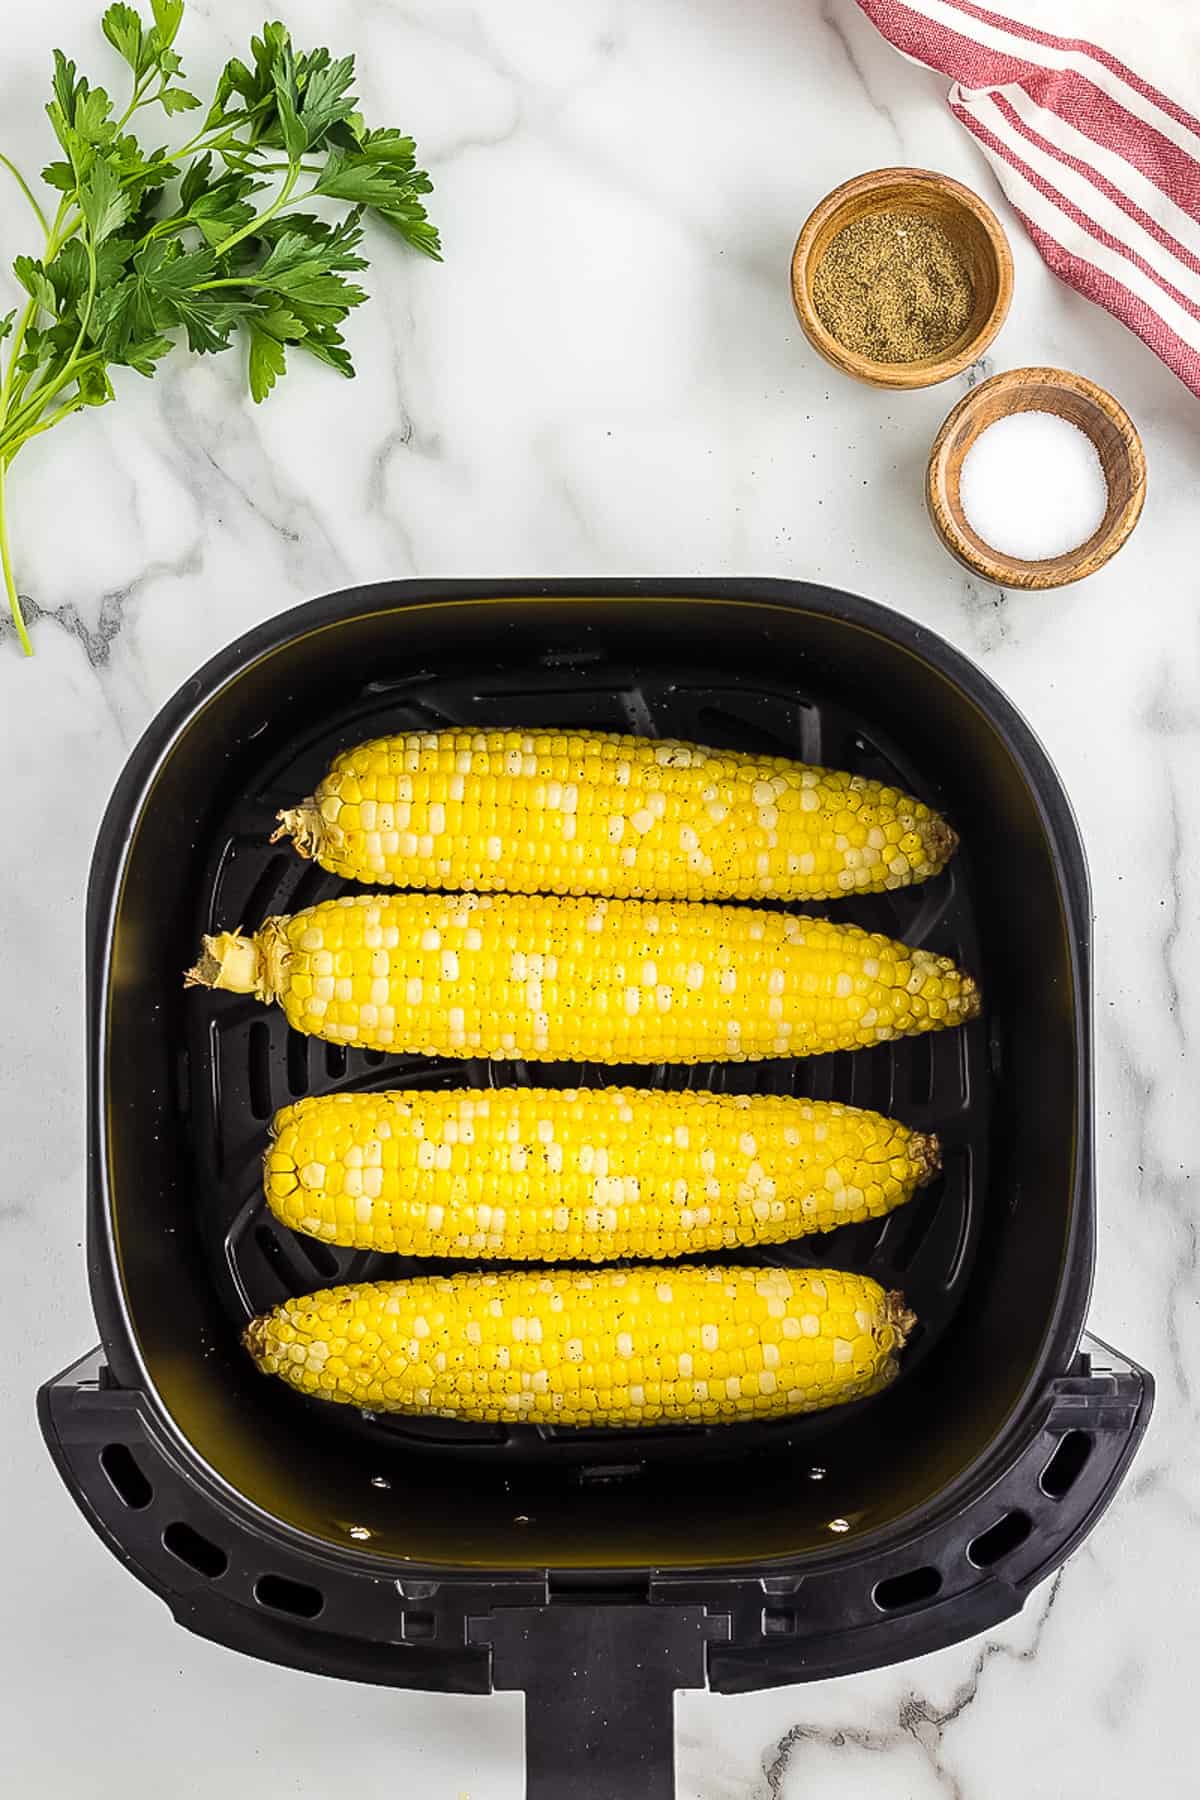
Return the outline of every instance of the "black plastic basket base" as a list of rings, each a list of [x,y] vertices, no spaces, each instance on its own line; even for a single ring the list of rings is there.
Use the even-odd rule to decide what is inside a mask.
[[[1039,1430],[993,1488],[939,1529],[870,1555],[854,1551],[793,1573],[648,1577],[635,1588],[557,1580],[538,1570],[502,1578],[435,1577],[419,1569],[390,1582],[344,1558],[323,1565],[243,1525],[183,1476],[159,1442],[139,1394],[107,1388],[99,1351],[45,1386],[38,1397],[42,1429],[57,1465],[93,1527],[186,1628],[223,1645],[286,1666],[382,1685],[470,1694],[517,1687],[527,1692],[528,1800],[604,1800],[635,1792],[640,1800],[673,1800],[672,1709],[675,1689],[694,1686],[732,1693],[825,1678],[905,1660],[986,1630],[1015,1613],[1091,1529],[1115,1492],[1146,1427],[1154,1397],[1151,1377],[1090,1336],[1072,1372],[1052,1384]]]

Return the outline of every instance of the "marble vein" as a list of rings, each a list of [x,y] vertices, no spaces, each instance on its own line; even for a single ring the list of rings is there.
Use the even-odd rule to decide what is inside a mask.
[[[110,662],[113,646],[126,624],[129,610],[136,605],[139,596],[148,586],[161,580],[200,572],[202,565],[201,545],[195,540],[175,558],[149,561],[139,573],[122,587],[102,593],[92,624],[73,601],[65,601],[56,606],[43,608],[32,595],[22,595],[24,614],[29,627],[43,621],[52,622],[63,629],[81,645],[89,664],[96,670],[103,669]],[[9,618],[0,620],[0,645],[16,645],[16,629]]]
[[[855,23],[862,30],[862,21],[839,0],[822,0],[819,10],[820,20],[837,41],[853,76],[870,105],[881,118],[886,121],[902,161],[904,147],[901,131],[891,106],[876,93],[876,85],[861,63],[852,38]]]
[[[905,1693],[897,1702],[893,1721],[879,1726],[849,1727],[842,1724],[831,1730],[804,1721],[792,1726],[782,1737],[764,1771],[766,1787],[761,1800],[789,1800],[795,1775],[797,1796],[804,1793],[804,1753],[810,1745],[825,1745],[838,1751],[847,1745],[877,1755],[886,1753],[909,1740],[919,1747],[939,1791],[952,1800],[968,1800],[968,1790],[963,1781],[947,1766],[942,1753],[945,1734],[978,1699],[988,1666],[999,1657],[1023,1665],[1036,1660],[1066,1572],[1061,1569],[1046,1587],[1045,1598],[1033,1603],[1039,1607],[1036,1629],[1031,1644],[1019,1648],[1003,1642],[986,1641],[976,1654],[970,1670],[943,1706],[913,1691]]]

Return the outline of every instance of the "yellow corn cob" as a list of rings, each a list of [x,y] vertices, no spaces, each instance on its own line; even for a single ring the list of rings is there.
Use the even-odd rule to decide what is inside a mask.
[[[820,1271],[649,1265],[634,1270],[481,1273],[342,1286],[287,1301],[248,1326],[244,1342],[260,1367],[308,1394],[377,1411],[420,1413],[487,1421],[621,1427],[664,1421],[724,1421],[808,1412],[875,1393],[894,1377],[896,1352],[914,1321],[901,1299],[865,1276]]]
[[[939,1165],[937,1143],[871,1111],[796,1098],[622,1089],[564,1091],[519,1088],[499,1091],[445,1090],[333,1095],[306,1099],[279,1112],[263,1169],[268,1205],[287,1226],[342,1246],[423,1256],[600,1262],[642,1257],[662,1259],[713,1249],[777,1242],[884,1215],[934,1176]]]
[[[377,739],[340,754],[310,799],[282,813],[276,838],[291,836],[297,849],[337,875],[378,885],[681,899],[819,899],[900,887],[938,872],[958,841],[949,826],[927,806],[877,781],[774,757],[706,749],[673,741],[584,732],[453,730]]]
[[[948,960],[851,927],[785,913],[695,904],[528,897],[413,894],[345,897],[267,922],[252,939],[232,932],[204,939],[204,954],[186,980],[280,1002],[292,1027],[347,1045],[429,1055],[641,1063],[746,1060],[852,1048],[955,1023],[978,1012],[977,986]]]

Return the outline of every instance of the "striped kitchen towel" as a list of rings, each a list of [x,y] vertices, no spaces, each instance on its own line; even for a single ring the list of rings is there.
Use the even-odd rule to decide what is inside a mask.
[[[881,33],[903,54],[952,78],[949,107],[983,147],[1007,196],[1051,271],[1134,330],[1192,390],[1200,396],[1200,119],[1148,77],[1155,76],[1200,107],[1200,0],[1004,0],[998,9],[963,0],[856,0]],[[1053,32],[1042,22],[1049,14],[1060,29]],[[1066,35],[1076,23],[1089,35]]]

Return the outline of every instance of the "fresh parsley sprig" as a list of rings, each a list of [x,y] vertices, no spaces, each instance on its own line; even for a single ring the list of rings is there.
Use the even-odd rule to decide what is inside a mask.
[[[149,378],[182,333],[190,350],[206,355],[246,343],[250,392],[261,402],[286,371],[288,350],[296,346],[349,377],[355,372],[340,328],[367,294],[351,277],[369,266],[360,251],[365,220],[373,216],[421,252],[440,261],[440,242],[422,203],[432,184],[417,164],[414,140],[394,129],[368,129],[354,95],[354,56],[335,58],[324,47],[298,54],[284,25],[268,22],[251,42],[249,61],[228,61],[199,131],[179,148],[145,150],[130,126],[141,111],[159,107],[167,116],[202,111],[202,102],[186,88],[176,44],[185,0],[151,0],[151,22],[121,0],[102,15],[103,34],[128,66],[131,94],[123,111],[56,49],[48,116],[61,153],[41,174],[59,202],[46,208],[15,164],[0,151],[0,167],[15,180],[43,234],[41,253],[14,258],[19,303],[0,320],[0,564],[19,640],[32,653],[12,568],[4,494],[6,470],[22,449],[71,413],[115,399],[112,370],[126,366]]]

